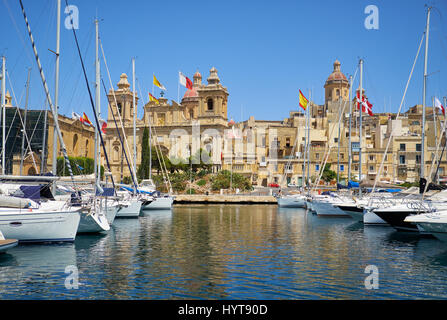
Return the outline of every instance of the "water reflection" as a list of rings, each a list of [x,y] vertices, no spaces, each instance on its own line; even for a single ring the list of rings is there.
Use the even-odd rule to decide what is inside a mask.
[[[0,258],[0,298],[73,298],[96,299],[347,299],[395,298],[399,299],[432,297],[447,298],[447,246],[438,240],[397,233],[391,227],[365,226],[347,218],[321,218],[303,209],[284,208],[268,205],[192,205],[175,206],[173,210],[146,211],[137,219],[117,219],[109,232],[99,236],[78,236],[74,244],[59,246],[19,246]],[[78,290],[68,290],[62,285],[65,278],[64,267],[69,264],[78,266],[81,285]],[[380,290],[368,290],[364,289],[365,266],[375,264],[380,271]]]

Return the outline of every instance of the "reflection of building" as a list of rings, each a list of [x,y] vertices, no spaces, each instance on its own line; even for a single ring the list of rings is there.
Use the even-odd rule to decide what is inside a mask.
[[[200,73],[196,72],[193,78],[193,88],[186,91],[180,104],[161,97],[158,102],[145,103],[143,117],[137,120],[137,166],[141,160],[143,128],[152,125],[152,144],[160,145],[162,152],[173,157],[187,159],[190,153],[202,148],[208,151],[214,164],[214,170],[225,169],[248,176],[255,185],[267,185],[271,183],[290,183],[301,184],[303,176],[305,146],[305,118],[301,109],[290,112],[288,117],[281,121],[257,120],[252,117],[240,123],[228,122],[228,89],[221,84],[216,68],[212,68],[205,84]],[[362,179],[376,179],[382,159],[384,162],[380,180],[392,182],[417,180],[420,172],[422,107],[418,105],[411,108],[397,120],[394,113],[377,113],[373,116],[363,115],[362,158]],[[346,178],[348,174],[349,156],[349,82],[341,70],[341,63],[335,60],[332,72],[324,83],[325,101],[321,106],[310,102],[310,176],[316,178],[329,150],[328,163],[335,172],[339,161],[339,177]],[[115,90],[108,93],[108,100],[116,118],[120,110],[129,147],[128,159],[133,159],[133,117],[132,92],[126,75],[122,74]],[[78,121],[60,115],[59,120],[69,156],[93,156],[93,128],[83,125]],[[28,111],[27,132],[30,137],[37,122],[31,144],[39,168],[43,137],[47,143],[48,169],[52,166],[52,115],[47,111],[47,125],[39,115],[40,111]],[[105,137],[106,148],[114,177],[117,181],[130,174],[121,146],[111,112],[109,112],[107,133]],[[7,171],[17,174],[20,161],[20,122],[16,119],[13,123],[7,146]],[[435,130],[432,107],[426,107],[426,117],[425,172],[428,174],[435,147]],[[353,105],[352,128],[352,146],[359,145],[358,129],[359,113]],[[359,152],[354,147],[352,155],[352,177],[359,179]],[[7,95],[7,118],[13,119],[15,111],[11,104],[11,97]],[[24,173],[34,173],[31,159],[26,157]],[[440,122],[445,118],[439,113],[436,128],[437,137],[441,135]],[[393,136],[390,148],[383,160],[383,154],[392,131]],[[439,175],[443,176],[447,165],[444,159],[439,167]],[[373,101],[373,111],[380,109],[379,105]],[[338,120],[341,112],[342,114],[339,133]],[[12,171],[10,159],[13,159],[14,167]],[[338,144],[341,150],[338,156]]]

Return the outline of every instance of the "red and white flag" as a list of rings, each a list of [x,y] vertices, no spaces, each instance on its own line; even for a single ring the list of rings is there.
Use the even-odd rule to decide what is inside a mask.
[[[181,72],[179,72],[179,83],[185,87],[191,90],[193,88],[193,84],[192,81]]]
[[[373,116],[372,108],[372,104],[369,102],[365,96],[363,96],[362,99],[361,103],[362,105],[362,112],[366,112],[371,116]],[[360,103],[359,92],[357,92],[357,98],[356,96],[357,102],[357,109],[360,110]]]
[[[440,109],[442,112],[444,116],[445,114],[445,109],[444,107],[438,99],[438,98],[435,97],[434,99],[434,103],[435,107]]]
[[[104,120],[100,119],[99,121],[101,125],[102,122],[101,129],[102,133],[105,134],[106,134],[107,122]]]

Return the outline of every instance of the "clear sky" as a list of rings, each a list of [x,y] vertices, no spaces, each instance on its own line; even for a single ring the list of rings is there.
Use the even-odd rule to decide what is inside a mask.
[[[301,1],[296,0],[220,1],[199,0],[189,1],[165,0],[161,1],[69,0],[69,4],[79,7],[79,27],[77,31],[93,91],[94,78],[94,20],[96,16],[100,19],[100,35],[114,86],[119,81],[120,73],[127,73],[131,82],[131,58],[136,57],[136,76],[143,92],[143,101],[147,101],[147,93],[152,90],[152,73],[167,88],[166,97],[177,101],[178,70],[191,78],[198,68],[205,82],[212,67],[216,67],[222,83],[229,90],[228,115],[236,121],[245,120],[251,115],[262,120],[282,120],[293,110],[298,110],[298,88],[306,93],[312,90],[312,100],[319,104],[324,104],[324,83],[332,71],[335,58],[341,62],[341,70],[347,75],[356,73],[359,57],[364,59],[364,87],[375,112],[397,111],[426,22],[426,4],[434,6],[431,17],[428,64],[427,104],[431,104],[431,98],[447,96],[447,0],[345,0],[341,1],[325,0]],[[7,56],[7,67],[13,87],[6,83],[11,94],[13,89],[20,106],[24,106],[27,68],[32,67],[30,106],[35,109],[42,108],[45,98],[18,0],[1,0],[0,21],[1,35],[0,54]],[[73,38],[72,31],[64,28],[65,15],[62,11],[60,83],[60,113],[68,115],[85,112],[91,117],[92,112]],[[56,28],[56,0],[23,0],[51,92],[54,93],[54,54],[47,49],[55,50]],[[422,102],[422,88],[424,49],[423,45],[403,109]],[[365,7],[372,4],[379,8],[379,30],[367,30],[363,24],[366,18]],[[104,62],[101,63],[102,75],[108,86]],[[103,112],[106,107],[106,100],[101,90]],[[139,118],[143,113],[141,100],[139,106]],[[180,87],[180,99],[187,89]],[[354,86],[358,86],[358,74]]]

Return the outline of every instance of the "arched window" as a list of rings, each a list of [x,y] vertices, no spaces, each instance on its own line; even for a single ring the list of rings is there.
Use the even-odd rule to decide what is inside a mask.
[[[213,99],[209,98],[207,101],[207,109],[208,111],[212,111],[213,109]]]
[[[89,156],[88,155],[89,141],[90,140],[86,139],[85,144],[85,157]]]
[[[115,162],[119,161],[119,150],[118,146],[115,146],[113,150],[113,161]]]
[[[76,155],[77,152],[77,148],[78,136],[76,133],[73,137],[73,151],[75,154],[76,156],[77,154]]]
[[[28,176],[36,175],[36,171],[34,167],[30,167],[28,170]]]

